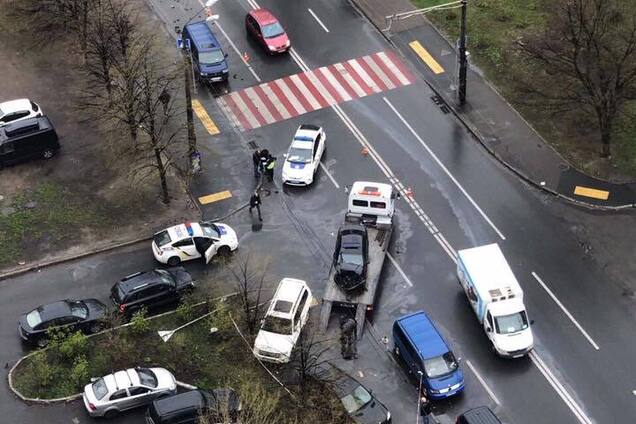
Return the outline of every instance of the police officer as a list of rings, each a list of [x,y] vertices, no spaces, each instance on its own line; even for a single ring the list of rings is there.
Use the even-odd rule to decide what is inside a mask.
[[[342,317],[340,325],[341,329],[341,354],[344,359],[350,359],[357,358],[357,347],[356,345],[357,327],[355,319],[348,317]]]
[[[265,174],[267,175],[269,182],[273,181],[275,167],[276,165],[276,157],[270,155],[265,165]]]
[[[251,197],[250,200],[250,204],[249,213],[252,214],[252,208],[256,208],[259,218],[260,221],[263,221],[261,214],[261,208],[260,210],[261,200],[257,190],[255,191]]]
[[[261,151],[257,149],[256,149],[253,154],[252,156],[254,169],[254,177],[259,179],[260,175],[261,153]]]

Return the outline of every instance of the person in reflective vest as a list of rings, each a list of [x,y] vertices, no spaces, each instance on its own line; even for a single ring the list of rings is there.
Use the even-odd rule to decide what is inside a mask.
[[[276,157],[272,156],[270,156],[265,166],[265,173],[267,176],[269,181],[272,182],[273,180],[275,167],[276,165]]]

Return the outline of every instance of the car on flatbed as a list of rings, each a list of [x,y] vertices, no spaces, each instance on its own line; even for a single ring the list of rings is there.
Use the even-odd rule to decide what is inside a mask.
[[[334,281],[339,287],[345,291],[351,291],[365,287],[368,259],[368,241],[367,230],[365,226],[359,223],[347,223],[339,229],[336,242],[333,259],[335,270]]]

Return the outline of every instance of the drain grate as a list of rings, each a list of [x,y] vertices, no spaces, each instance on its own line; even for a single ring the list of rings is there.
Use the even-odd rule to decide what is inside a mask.
[[[250,148],[253,149],[257,149],[258,147],[258,146],[255,141],[252,140],[247,143]]]
[[[434,104],[440,106],[440,110],[445,114],[447,114],[450,112],[450,108],[446,105],[445,101],[438,95],[433,95],[435,96],[431,96],[431,100],[432,100]]]

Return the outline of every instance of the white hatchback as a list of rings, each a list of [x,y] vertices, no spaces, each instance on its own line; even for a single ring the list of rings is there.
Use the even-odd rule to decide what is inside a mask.
[[[84,404],[90,416],[112,418],[126,410],[150,404],[156,398],[175,394],[177,389],[176,379],[169,371],[163,368],[131,368],[96,379],[91,379],[92,383],[85,386],[83,396]]]
[[[205,257],[206,264],[217,254],[225,257],[238,248],[238,241],[236,233],[232,228],[225,224],[219,223],[187,223],[174,226],[153,235],[152,250],[157,261],[172,266],[177,266],[180,262]]]
[[[326,137],[324,130],[320,127],[314,125],[304,124],[298,128],[286,155],[282,170],[282,182],[289,185],[302,186],[310,185],[314,181],[314,176],[319,167],[321,158],[325,149]]]
[[[9,123],[25,119],[42,116],[44,115],[44,113],[38,104],[28,99],[18,99],[0,103],[0,126],[3,126]]]
[[[289,362],[293,349],[308,318],[309,309],[313,301],[312,294],[305,281],[291,278],[284,278],[280,282],[268,309],[254,344],[253,352],[256,357],[265,361],[283,363]]]

